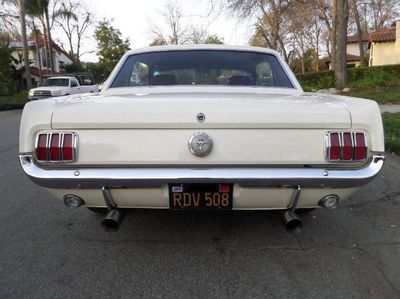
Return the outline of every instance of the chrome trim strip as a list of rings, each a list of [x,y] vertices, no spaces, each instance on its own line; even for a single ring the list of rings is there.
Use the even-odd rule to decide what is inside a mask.
[[[352,160],[354,156],[355,158],[355,145],[354,134],[350,133],[351,139],[352,155]]]
[[[330,136],[330,132],[327,132],[325,135],[324,139],[325,141],[325,161],[330,162],[330,153],[331,147]]]
[[[46,153],[47,161],[51,162],[50,161],[50,151],[51,139],[51,135],[52,134],[48,133],[46,135]],[[39,134],[37,137],[38,139]]]
[[[384,156],[376,155],[372,157],[369,164],[361,168],[356,169],[340,168],[342,169],[328,168],[261,168],[257,167],[229,168],[203,168],[199,167],[187,168],[87,168],[65,169],[42,169],[30,155],[20,155],[20,161],[23,169],[32,181],[43,187],[61,189],[76,189],[95,188],[101,189],[104,185],[109,188],[130,187],[134,188],[153,187],[159,187],[164,184],[171,183],[237,183],[244,187],[277,187],[300,186],[304,188],[341,188],[360,187],[370,182],[380,171],[384,163]]]

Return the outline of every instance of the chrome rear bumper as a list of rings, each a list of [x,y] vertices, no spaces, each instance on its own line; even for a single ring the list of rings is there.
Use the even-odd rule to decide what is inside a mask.
[[[361,168],[356,169],[294,168],[239,167],[205,168],[198,167],[188,168],[102,168],[86,168],[66,169],[52,168],[46,169],[39,166],[31,155],[20,155],[20,161],[23,169],[30,179],[37,184],[46,188],[65,189],[97,189],[106,186],[112,188],[142,188],[159,187],[164,184],[171,183],[237,183],[244,187],[277,187],[300,186],[304,188],[349,188],[362,186],[370,182],[380,171],[384,163],[384,156],[376,155],[372,157],[369,164]]]

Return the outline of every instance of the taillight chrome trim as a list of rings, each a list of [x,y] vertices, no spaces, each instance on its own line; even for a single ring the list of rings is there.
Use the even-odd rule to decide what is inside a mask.
[[[72,163],[77,161],[78,153],[78,133],[71,131],[41,131],[37,133],[35,143],[35,160],[41,163],[47,163],[51,164],[58,163]],[[64,160],[64,135],[72,135],[72,160]],[[51,160],[50,150],[52,138],[57,134],[59,135],[58,148],[59,146],[59,160]],[[39,144],[39,139],[41,135],[46,135],[46,160],[42,160],[38,158],[37,153],[38,148]]]
[[[341,161],[340,158],[336,160],[337,159],[333,160],[330,159],[331,155],[331,150],[332,146],[331,141],[331,134],[338,134],[339,143],[340,151],[340,157],[342,157],[342,151],[343,145],[341,136],[340,132],[328,132],[325,137],[326,151],[326,155],[325,157],[327,161],[337,162]]]
[[[332,163],[346,163],[365,162],[368,158],[368,151],[369,147],[368,136],[365,132],[359,131],[330,131],[325,134],[325,161]],[[339,138],[340,154],[340,159],[336,160],[330,160],[331,154],[331,134],[338,134]],[[357,145],[356,138],[356,134],[362,134],[365,144],[365,151],[366,151],[364,159],[355,159],[356,155],[355,153]],[[346,133],[350,133],[351,137],[352,155],[352,159],[348,160],[344,160],[344,134],[348,134]]]

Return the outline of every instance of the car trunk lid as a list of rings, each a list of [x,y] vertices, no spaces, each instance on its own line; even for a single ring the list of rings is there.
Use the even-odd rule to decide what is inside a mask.
[[[212,92],[201,89],[197,92],[195,87],[193,92],[178,92],[173,87],[171,92],[152,92],[147,88],[140,92],[130,92],[100,96],[78,96],[61,99],[56,103],[52,119],[52,128],[57,129],[308,129],[331,128],[340,129],[351,128],[351,117],[345,106],[339,101],[334,101],[328,98],[286,90],[273,89],[267,92],[260,92],[260,88],[233,88],[229,93],[225,89]],[[200,112],[206,116],[203,122],[198,121],[197,116]]]

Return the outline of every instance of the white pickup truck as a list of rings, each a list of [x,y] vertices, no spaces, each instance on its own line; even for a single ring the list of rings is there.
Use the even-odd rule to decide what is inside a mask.
[[[89,75],[83,75],[81,76],[64,76],[50,77],[46,79],[41,87],[34,88],[29,90],[28,100],[34,100],[52,97],[62,96],[74,94],[85,93],[89,93],[98,92],[98,85],[94,83],[93,77]]]

